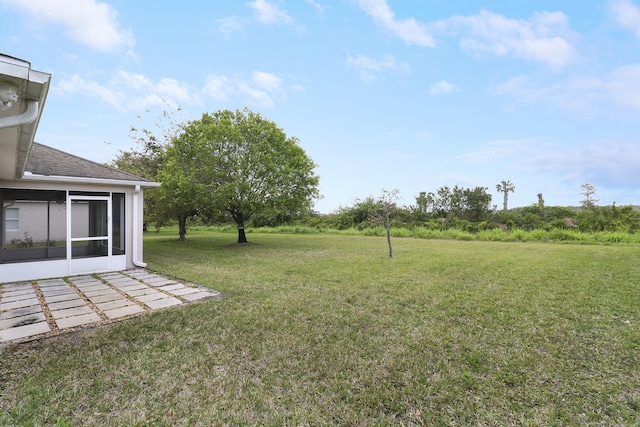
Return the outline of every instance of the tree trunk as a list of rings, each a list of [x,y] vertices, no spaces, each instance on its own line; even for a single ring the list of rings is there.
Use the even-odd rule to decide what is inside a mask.
[[[504,192],[503,201],[503,211],[507,212],[508,198],[508,192],[506,191]]]
[[[238,244],[245,243],[247,243],[246,235],[245,232],[244,225],[243,223],[241,224],[237,224],[238,232]]]
[[[185,215],[179,215],[178,219],[179,227],[179,240],[181,241],[185,241],[186,239],[186,224],[187,216]]]
[[[389,250],[389,258],[392,258],[393,256],[391,240],[390,231],[390,227],[389,214],[390,213],[386,212],[385,217],[385,223],[384,225],[386,230],[388,246]]]

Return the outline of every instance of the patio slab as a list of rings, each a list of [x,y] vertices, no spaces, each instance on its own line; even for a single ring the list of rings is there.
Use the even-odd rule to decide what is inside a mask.
[[[119,300],[127,298],[116,292],[113,292],[113,293],[101,295],[93,297],[89,297],[89,300],[94,304]]]
[[[34,291],[28,293],[12,294],[8,294],[3,296],[3,302],[7,303],[12,302],[19,301],[27,299],[37,298],[37,296],[35,292],[35,290],[32,290]]]
[[[37,313],[19,316],[4,320],[0,320],[0,330],[8,329],[32,324],[44,321],[46,321],[45,314],[41,311]]]
[[[172,297],[168,297],[160,299],[146,302],[145,304],[152,309],[159,309],[179,305],[183,303],[182,301],[176,298]]]
[[[145,312],[143,308],[137,305],[129,305],[121,307],[105,311],[104,310],[104,314],[110,319],[115,319],[140,313]]]
[[[94,323],[100,322],[101,318],[97,314],[92,312],[86,314],[58,319],[55,322],[58,328],[62,329],[88,325]]]
[[[10,319],[16,317],[24,316],[42,312],[42,307],[39,305],[35,305],[29,307],[11,310],[3,312],[0,312],[0,320]]]
[[[33,297],[31,298],[17,301],[7,302],[0,302],[0,311],[11,310],[11,309],[20,308],[31,306],[40,304],[37,297]]]
[[[61,310],[83,306],[87,303],[82,299],[78,297],[78,298],[73,299],[65,301],[57,302],[48,304],[49,311]]]
[[[125,298],[122,299],[94,304],[96,307],[104,312],[118,308],[119,308],[130,305],[136,305],[135,303]]]
[[[47,322],[39,322],[33,324],[22,326],[15,327],[3,330],[0,330],[0,342],[6,342],[25,338],[47,333],[52,331]]]
[[[173,307],[201,300],[222,297],[219,292],[188,283],[182,283],[142,269],[134,269],[118,272],[25,282],[0,284],[0,345],[23,342],[86,327],[135,316],[150,311]]]

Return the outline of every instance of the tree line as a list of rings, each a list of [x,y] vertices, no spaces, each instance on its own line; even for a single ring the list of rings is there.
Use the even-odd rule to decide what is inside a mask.
[[[177,225],[180,240],[185,240],[189,224],[234,224],[238,231],[238,243],[247,243],[245,226],[263,227],[267,226],[296,225],[343,230],[383,227],[387,230],[390,257],[392,252],[389,234],[391,226],[407,228],[420,227],[439,230],[452,229],[474,232],[500,227],[506,232],[517,229],[531,230],[535,229],[572,228],[585,232],[608,231],[636,233],[640,229],[640,213],[631,206],[597,206],[596,186],[586,183],[579,188],[583,197],[578,208],[544,205],[542,194],[538,194],[538,202],[526,207],[508,208],[509,194],[515,192],[515,186],[510,180],[502,180],[495,188],[503,197],[501,211],[494,205],[487,187],[442,186],[434,191],[424,191],[415,196],[415,203],[405,206],[397,205],[398,190],[383,191],[381,196],[356,199],[352,205],[340,207],[330,214],[320,214],[313,211],[313,203],[319,196],[319,178],[314,171],[316,166],[300,146],[296,138],[287,136],[276,124],[249,110],[235,111],[225,110],[203,114],[200,119],[187,122],[176,121],[172,114],[165,111],[156,126],[160,134],[148,128],[131,127],[130,131],[137,148],[120,152],[110,165],[124,171],[161,183],[161,187],[145,191],[145,224],[149,227]]]
[[[518,229],[531,230],[573,229],[584,232],[599,232],[603,231],[635,233],[640,231],[640,212],[631,205],[623,206],[597,206],[596,187],[587,183],[580,186],[583,198],[578,206],[571,207],[561,206],[545,206],[542,194],[538,194],[538,202],[524,207],[508,208],[508,193],[514,192],[515,186],[509,181],[503,181],[496,186],[498,191],[507,191],[503,196],[503,206],[500,211],[493,203],[487,187],[464,188],[459,186],[443,186],[432,192],[420,192],[415,198],[415,204],[404,206],[394,205],[391,215],[394,226],[404,228],[420,227],[437,230],[457,229],[469,232],[478,232],[495,228],[499,228],[507,232]],[[370,228],[380,226],[371,218],[376,218],[382,207],[379,200],[371,196],[364,199],[357,199],[351,206],[341,207],[331,214],[301,219],[298,223],[319,227],[334,228],[342,230],[351,228],[360,229]]]

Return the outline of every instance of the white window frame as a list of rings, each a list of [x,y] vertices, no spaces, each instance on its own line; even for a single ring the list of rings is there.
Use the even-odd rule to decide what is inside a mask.
[[[19,208],[11,208],[7,207],[5,210],[5,231],[19,231],[20,222]],[[15,216],[11,215],[10,216],[10,212],[15,212]],[[15,224],[15,228],[14,228],[9,224]]]

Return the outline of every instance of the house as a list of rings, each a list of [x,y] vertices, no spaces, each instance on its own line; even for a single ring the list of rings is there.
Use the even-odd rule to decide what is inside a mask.
[[[27,61],[0,54],[0,204],[0,283],[110,271],[118,271],[145,265],[142,258],[143,189],[160,186],[155,183],[35,142],[34,138],[45,103],[52,75],[34,70]]]

